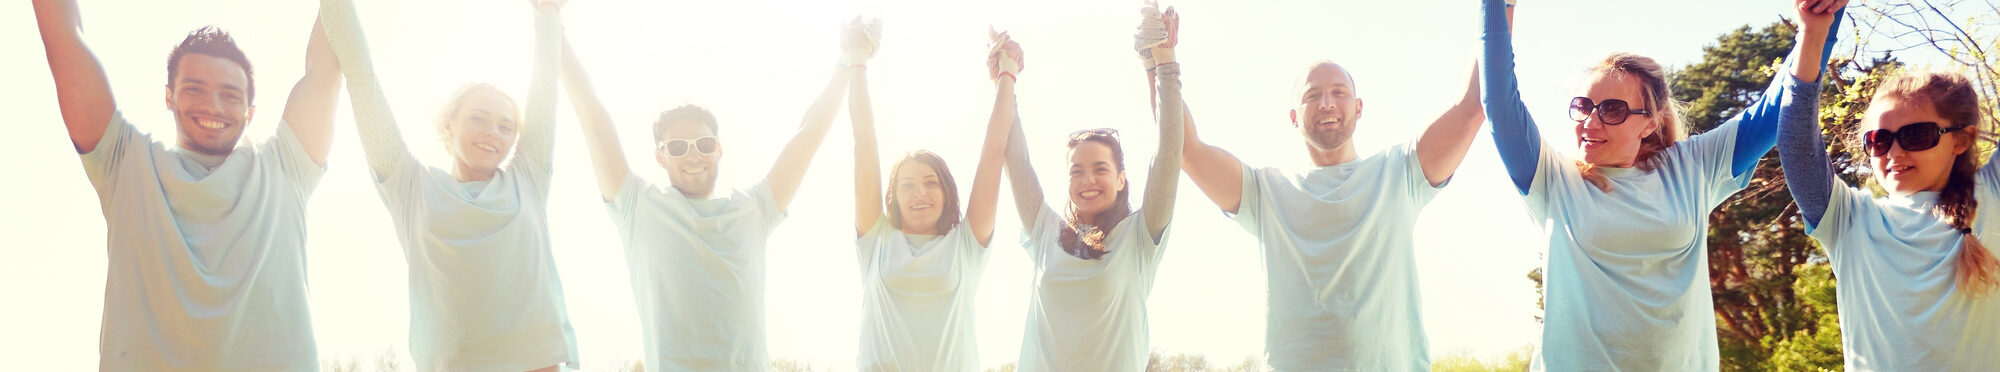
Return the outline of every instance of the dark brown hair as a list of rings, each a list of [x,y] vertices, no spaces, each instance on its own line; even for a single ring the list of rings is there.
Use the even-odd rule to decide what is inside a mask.
[[[1978,168],[1973,147],[1954,157],[1952,167],[1933,211],[1963,235],[1961,250],[1955,263],[1958,286],[1968,294],[1979,295],[1992,291],[2000,281],[2000,264],[1972,232],[1971,226],[1976,217],[1975,174]],[[1969,147],[1981,140],[1991,138],[1990,128],[1979,128],[1982,121],[1977,92],[1969,80],[1958,74],[1931,72],[1920,72],[1899,75],[1884,82],[1878,89],[1873,100],[1892,98],[1906,103],[1926,105],[1947,122],[1945,126],[1968,126],[1951,134],[1967,143]]]
[[[1105,240],[1110,230],[1132,213],[1129,201],[1130,187],[1124,187],[1117,192],[1114,202],[1109,208],[1098,213],[1092,220],[1097,225],[1089,227],[1077,224],[1078,215],[1073,204],[1067,210],[1065,218],[1065,228],[1061,229],[1058,242],[1071,255],[1085,259],[1097,259],[1104,255]],[[1111,150],[1114,165],[1119,172],[1125,170],[1122,146],[1112,130],[1087,130],[1071,135],[1066,147],[1072,150],[1085,142],[1097,142],[1106,146]]]
[[[695,120],[705,124],[715,136],[720,136],[717,118],[709,111],[701,106],[693,104],[684,104],[684,105],[662,112],[653,126],[655,143],[663,140],[666,125],[683,120]]]
[[[170,53],[167,66],[168,76],[167,87],[172,88],[176,82],[179,64],[188,53],[196,53],[228,60],[240,65],[246,76],[246,102],[254,102],[255,95],[254,72],[250,63],[245,55],[238,47],[230,34],[212,25],[191,31]]]
[[[941,235],[946,234],[959,222],[961,214],[957,186],[943,159],[934,153],[926,150],[916,150],[908,153],[892,167],[889,176],[890,181],[885,199],[891,226],[898,229],[902,228],[902,217],[896,191],[896,177],[905,165],[914,163],[918,165],[928,166],[937,173],[944,197],[941,214],[935,224],[935,233]]]

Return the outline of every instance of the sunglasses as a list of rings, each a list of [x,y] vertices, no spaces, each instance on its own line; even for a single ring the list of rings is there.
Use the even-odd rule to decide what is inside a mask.
[[[1112,128],[1097,128],[1095,129],[1091,129],[1079,130],[1071,133],[1069,136],[1072,140],[1081,140],[1098,136],[1117,137],[1118,131]]]
[[[1864,144],[1871,156],[1884,156],[1889,153],[1892,144],[1900,145],[1905,151],[1921,151],[1930,149],[1937,146],[1943,134],[1958,130],[1966,127],[1965,125],[1946,127],[1942,127],[1936,122],[1919,122],[1903,125],[1900,130],[1881,129],[1864,132]]]
[[[1569,108],[1569,118],[1580,122],[1585,120],[1594,113],[1600,122],[1609,125],[1619,125],[1626,121],[1629,116],[1633,114],[1650,116],[1650,111],[1646,109],[1632,109],[1627,101],[1616,99],[1608,99],[1602,102],[1595,102],[1587,97],[1574,97],[1571,102]]]
[[[701,155],[714,155],[719,149],[719,140],[714,136],[706,136],[691,140],[687,139],[672,139],[663,141],[658,145],[661,150],[671,157],[677,158],[689,155],[691,149],[698,151]]]

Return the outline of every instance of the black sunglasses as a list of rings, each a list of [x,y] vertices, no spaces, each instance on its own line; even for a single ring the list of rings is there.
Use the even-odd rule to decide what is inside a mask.
[[[1569,118],[1580,122],[1585,120],[1594,113],[1601,122],[1608,125],[1620,125],[1631,115],[1646,115],[1650,117],[1650,111],[1646,109],[1632,109],[1628,102],[1618,99],[1608,99],[1602,102],[1595,102],[1587,97],[1574,97],[1571,102],[1569,108]]]
[[[718,150],[719,142],[718,138],[714,136],[707,136],[691,140],[687,139],[671,139],[664,141],[659,144],[660,148],[664,150],[669,157],[677,158],[689,155],[690,149],[696,150],[704,155],[712,155]]]
[[[1937,146],[1943,134],[1958,130],[1966,127],[1965,125],[1946,127],[1941,127],[1937,122],[1919,122],[1904,125],[1898,130],[1881,129],[1864,132],[1864,143],[1871,156],[1883,156],[1889,153],[1892,144],[1898,144],[1906,151],[1921,151],[1930,149]]]

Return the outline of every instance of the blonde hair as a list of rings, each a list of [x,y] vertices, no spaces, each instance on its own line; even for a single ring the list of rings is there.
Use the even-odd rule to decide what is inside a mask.
[[[1976,216],[1977,201],[1974,195],[1977,151],[1970,149],[1956,156],[1933,211],[1963,235],[1961,250],[1955,262],[1957,284],[1970,295],[1982,295],[2000,287],[2000,264],[1972,231],[1972,224]],[[1966,126],[1966,128],[1952,132],[1951,136],[1974,143],[1983,140],[1991,140],[1993,128],[1983,128],[1977,90],[1967,78],[1958,74],[1934,72],[1917,72],[1898,75],[1883,82],[1872,100],[1891,98],[1909,103],[1926,105],[1947,122],[1945,126]]]
[[[1656,131],[1643,138],[1633,166],[1643,171],[1650,171],[1658,166],[1658,155],[1675,144],[1687,138],[1688,132],[1680,114],[1680,104],[1673,100],[1670,87],[1664,69],[1653,59],[1635,54],[1620,52],[1611,54],[1592,68],[1592,72],[1601,76],[1609,76],[1621,79],[1626,76],[1636,78],[1641,86],[1641,93],[1647,109],[1651,110],[1649,116],[1656,125]],[[1597,165],[1578,160],[1576,164],[1583,179],[1607,193],[1612,191],[1608,180],[1600,173]]]
[[[448,139],[452,137],[450,130],[450,124],[474,92],[485,91],[491,91],[506,99],[509,108],[506,114],[518,123],[521,116],[521,109],[512,97],[493,85],[481,82],[472,82],[461,86],[446,100],[437,113],[434,124],[440,139],[447,141],[447,149],[458,151],[450,145]]]

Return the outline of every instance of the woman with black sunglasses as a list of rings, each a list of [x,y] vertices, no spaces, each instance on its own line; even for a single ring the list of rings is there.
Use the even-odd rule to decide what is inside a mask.
[[[1013,115],[1014,73],[988,76],[995,82],[996,96],[967,203],[961,213],[957,183],[941,156],[926,150],[911,151],[891,165],[885,195],[878,155],[872,109],[864,67],[855,66],[849,88],[849,107],[855,143],[856,246],[863,287],[863,312],[858,371],[980,371],[974,320],[974,303],[995,225],[1002,157]],[[858,18],[848,26],[849,44],[870,44],[862,50],[872,54],[874,41],[879,40],[880,22],[863,22]]]
[[[1023,244],[1034,267],[1028,322],[1018,363],[1018,371],[1140,371],[1146,367],[1150,351],[1146,304],[1162,254],[1162,245],[1170,219],[1180,167],[1184,112],[1180,93],[1179,68],[1172,53],[1175,42],[1166,31],[1178,21],[1171,11],[1162,13],[1154,6],[1144,8],[1137,48],[1146,67],[1156,75],[1160,148],[1148,173],[1145,204],[1135,212],[1130,204],[1123,154],[1116,132],[1107,128],[1074,132],[1068,139],[1069,205],[1062,213],[1046,205],[1026,151],[1023,132],[1017,118],[1007,144],[1007,169],[1023,226]],[[1019,47],[998,33],[996,50],[989,63],[996,75],[1010,75],[1019,68]]]
[[[1990,157],[1983,166],[1975,165],[1975,142],[1992,138],[1991,128],[1984,128],[1977,89],[1961,74],[1916,73],[1892,77],[1877,88],[1858,129],[1873,177],[1889,195],[1878,198],[1870,191],[1841,184],[1834,175],[1817,120],[1817,89],[1800,89],[1796,98],[1811,103],[1789,107],[1782,112],[1779,153],[1790,189],[1811,236],[1823,244],[1838,282],[1836,288],[1845,365],[1848,370],[1917,371],[1956,371],[1989,369],[2000,365],[2000,302],[1992,295],[2000,278],[2000,266],[1980,238],[2000,231],[1994,218],[1979,219],[1979,212],[2000,213],[2000,172]]]
[[[492,85],[479,84],[462,87],[440,113],[436,125],[454,162],[449,170],[425,166],[412,156],[403,141],[371,59],[352,0],[324,0],[321,11],[326,32],[348,82],[357,127],[375,184],[396,226],[408,265],[410,286],[410,353],[420,370],[555,371],[564,363],[574,368],[579,359],[550,245],[546,212],[552,169],[556,78],[561,49],[560,0],[530,0],[536,9],[533,65],[525,116],[511,98]],[[515,155],[508,165],[500,165],[511,151]]]
[[[1518,94],[1510,32],[1512,7],[1501,0],[1483,1],[1484,42],[1483,98],[1496,146],[1515,187],[1524,196],[1531,214],[1548,233],[1549,246],[1545,268],[1545,327],[1531,366],[1536,370],[1632,370],[1715,371],[1720,369],[1705,245],[1708,213],[1751,180],[1756,163],[1776,141],[1778,109],[1802,104],[1791,93],[1815,87],[1845,0],[1792,0],[1802,24],[1787,73],[1776,77],[1757,103],[1710,131],[1688,139],[1661,66],[1648,57],[1615,53],[1595,66],[1586,93],[1568,104],[1581,159],[1570,159],[1545,143]]]

